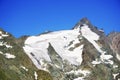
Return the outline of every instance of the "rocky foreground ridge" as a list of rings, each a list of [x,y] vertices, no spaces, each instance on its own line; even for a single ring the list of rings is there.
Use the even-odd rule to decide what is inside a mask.
[[[0,30],[0,80],[119,80],[120,78],[120,33],[118,32],[113,32],[106,36],[104,33],[104,31],[99,29],[91,24],[89,20],[86,19],[88,18],[83,18],[70,30],[65,30],[53,32],[44,33],[36,36],[24,36],[20,38],[15,38],[12,34],[8,33],[1,29]]]

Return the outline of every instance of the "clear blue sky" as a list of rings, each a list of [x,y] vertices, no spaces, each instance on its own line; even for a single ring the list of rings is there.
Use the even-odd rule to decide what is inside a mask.
[[[35,35],[39,34],[48,30],[51,31],[71,29],[81,18],[86,17],[96,26],[99,28],[103,28],[106,33],[107,34],[112,31],[119,31],[120,33],[120,0],[0,0],[0,27],[9,32],[13,34],[14,36],[19,37],[22,35]]]

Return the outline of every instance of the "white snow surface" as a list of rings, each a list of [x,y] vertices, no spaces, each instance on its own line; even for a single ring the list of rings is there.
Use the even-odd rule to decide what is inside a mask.
[[[38,78],[37,72],[34,72],[35,80],[39,79]]]
[[[1,41],[0,44],[0,46],[6,46],[6,48],[12,48],[12,46],[8,44],[6,43],[8,42],[5,42]]]
[[[0,31],[0,34],[2,34],[2,31]]]
[[[52,32],[48,34],[44,34],[39,36],[33,36],[28,38],[25,42],[25,46],[23,48],[28,56],[29,56],[36,66],[37,68],[41,69],[41,64],[44,64],[40,62],[42,61],[40,60],[44,59],[49,62],[51,62],[51,60],[48,54],[48,52],[47,48],[49,47],[49,42],[52,45],[55,50],[60,56],[63,60],[66,60],[72,64],[79,65],[81,64],[82,60],[82,54],[83,46],[85,45],[82,45],[76,48],[72,51],[67,50],[69,49],[69,48],[74,46],[75,45],[68,46],[71,41],[75,41],[74,42],[73,44],[80,43],[78,40],[78,35],[80,35],[80,33],[76,30],[64,30],[62,31]],[[31,54],[31,53],[35,55],[34,56],[32,55]],[[39,60],[40,64],[38,62]]]
[[[82,35],[83,36],[90,42],[91,42],[96,49],[101,53],[103,53],[103,50],[102,52],[101,48],[95,41],[99,40],[99,35],[92,31],[88,26],[89,25],[83,25],[85,26],[81,27],[81,31]]]
[[[83,36],[90,42],[93,44],[93,45],[98,51],[99,52],[101,53],[100,57],[101,61],[108,64],[112,64],[111,65],[115,63],[111,60],[110,59],[114,57],[111,55],[104,54],[107,52],[105,51],[103,51],[100,46],[96,43],[97,39],[98,41],[100,36],[91,30],[88,26],[89,25],[83,25],[85,26],[81,27],[81,31],[82,35]],[[99,61],[93,61],[92,64],[99,64],[102,62]],[[107,59],[107,63],[106,61]]]
[[[118,54],[116,54],[117,59],[120,61],[120,55]]]
[[[1,37],[0,35],[0,39],[3,39],[2,35]]]
[[[6,53],[4,54],[6,58],[11,59],[15,58],[16,56],[9,53]]]
[[[8,37],[10,35],[6,34],[2,34],[2,37]]]
[[[115,65],[114,63],[113,68],[118,68],[118,65]]]
[[[96,64],[100,64],[102,62],[97,59],[94,61],[92,61],[92,63],[95,67]]]
[[[76,71],[73,70],[69,72],[65,73],[68,74],[75,73],[73,74],[78,75],[80,73],[84,75],[85,76],[89,74],[91,72],[88,70],[82,70],[80,69]]]
[[[2,40],[0,43],[0,46],[3,46],[4,45]]]
[[[2,50],[1,52],[0,50],[0,54],[3,54]]]
[[[117,74],[113,74],[114,80],[118,74],[119,76],[119,73],[115,73]],[[118,78],[118,80],[119,80],[119,79]]]
[[[75,78],[74,80],[84,80],[84,77],[77,77],[79,78]]]
[[[13,46],[6,44],[5,46],[8,48],[12,48]]]
[[[22,66],[20,67],[26,71],[28,71],[28,69],[26,67]]]
[[[2,31],[0,31],[0,35],[3,37],[8,37],[9,36],[7,32],[6,32],[4,35]]]

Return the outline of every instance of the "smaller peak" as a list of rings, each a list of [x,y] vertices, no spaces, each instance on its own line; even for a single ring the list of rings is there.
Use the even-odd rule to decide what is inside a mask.
[[[15,37],[10,33],[1,28],[0,29],[0,37],[1,35],[5,37],[6,36],[7,38],[7,36],[11,37]]]

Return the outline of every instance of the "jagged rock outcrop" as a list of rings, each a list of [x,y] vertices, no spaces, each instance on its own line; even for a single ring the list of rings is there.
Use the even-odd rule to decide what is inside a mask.
[[[110,42],[111,49],[113,50],[114,54],[115,56],[116,54],[117,60],[118,58],[120,62],[120,33],[116,32],[113,32],[109,34],[108,37],[108,38]]]
[[[113,46],[114,50],[115,48],[116,54],[117,52],[120,56],[120,33],[118,34],[114,37],[112,42]]]

